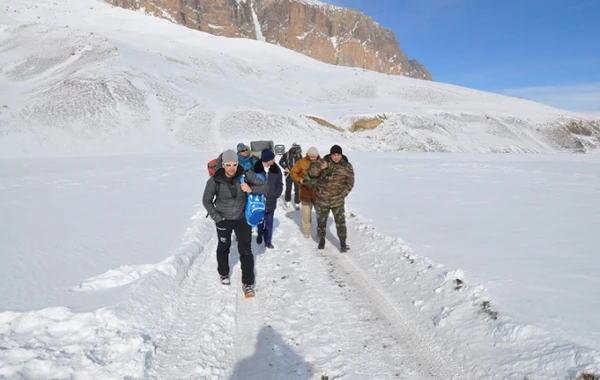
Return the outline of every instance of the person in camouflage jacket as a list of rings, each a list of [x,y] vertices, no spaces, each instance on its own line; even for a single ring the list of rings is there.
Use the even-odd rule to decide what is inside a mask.
[[[330,154],[312,163],[309,167],[304,182],[305,185],[316,187],[317,194],[315,203],[317,215],[317,234],[319,238],[318,248],[323,249],[325,244],[326,228],[329,212],[332,211],[336,225],[337,233],[340,243],[340,252],[346,252],[350,247],[346,244],[347,232],[345,221],[345,199],[354,187],[355,180],[353,166],[348,160],[346,156],[342,154],[342,148],[337,145],[333,145],[330,150]]]

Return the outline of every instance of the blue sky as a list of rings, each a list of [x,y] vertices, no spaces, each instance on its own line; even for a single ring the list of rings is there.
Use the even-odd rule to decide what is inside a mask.
[[[320,0],[324,2],[360,10],[370,16],[378,23],[394,32],[403,50],[410,59],[417,59],[427,67],[436,81],[451,83],[473,88],[532,99],[561,108],[577,111],[600,112],[600,0]]]

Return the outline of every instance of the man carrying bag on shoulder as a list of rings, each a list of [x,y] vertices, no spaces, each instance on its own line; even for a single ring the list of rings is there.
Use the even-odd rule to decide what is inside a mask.
[[[251,250],[252,228],[245,219],[245,211],[247,199],[247,193],[266,194],[269,186],[252,171],[246,171],[239,165],[237,154],[234,150],[226,150],[222,156],[222,166],[208,180],[205,187],[203,197],[203,205],[211,218],[215,221],[218,239],[217,253],[218,271],[223,285],[230,285],[230,275],[229,258],[232,230],[236,234],[242,274],[243,289],[246,297],[253,297],[255,280],[254,273],[254,257]],[[241,183],[240,178],[245,175],[245,183]]]

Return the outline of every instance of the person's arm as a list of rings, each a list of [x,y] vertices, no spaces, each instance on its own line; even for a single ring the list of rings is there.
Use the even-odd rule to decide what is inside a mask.
[[[217,190],[217,184],[212,176],[207,182],[204,191],[202,199],[203,206],[207,211],[208,215],[217,223],[218,223],[224,219],[217,210],[214,204],[214,202]]]
[[[307,171],[308,176],[314,178],[319,177],[322,171],[321,166],[326,161],[322,159],[318,159],[318,160],[311,163]]]
[[[252,171],[246,171],[245,175],[246,179],[246,183],[250,188],[251,192],[257,194],[267,194],[268,190],[268,184],[260,178]]]
[[[300,162],[297,162],[290,171],[290,175],[293,181],[299,184],[301,183],[301,181],[303,178],[300,174],[302,170]]]
[[[283,184],[282,175],[277,175],[276,178],[275,186],[274,190],[275,194],[275,197],[278,198],[280,197],[283,191]]]
[[[285,155],[284,153],[279,161],[279,165],[285,170],[288,169],[287,166],[287,158],[288,154],[286,152]]]
[[[346,169],[347,171],[346,183],[344,189],[344,199],[350,193],[354,186],[355,182],[355,177],[353,167],[349,162]]]

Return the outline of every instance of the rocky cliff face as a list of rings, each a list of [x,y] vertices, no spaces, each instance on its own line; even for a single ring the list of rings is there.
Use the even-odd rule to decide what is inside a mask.
[[[359,11],[313,2],[305,2],[301,0],[105,0],[109,3],[125,8],[145,11],[146,13],[165,18],[188,27],[221,36],[249,38],[261,40],[291,49],[326,63],[361,68],[386,73],[422,79],[431,80],[432,76],[418,61],[408,59],[401,49],[393,33],[377,24],[369,17]]]

